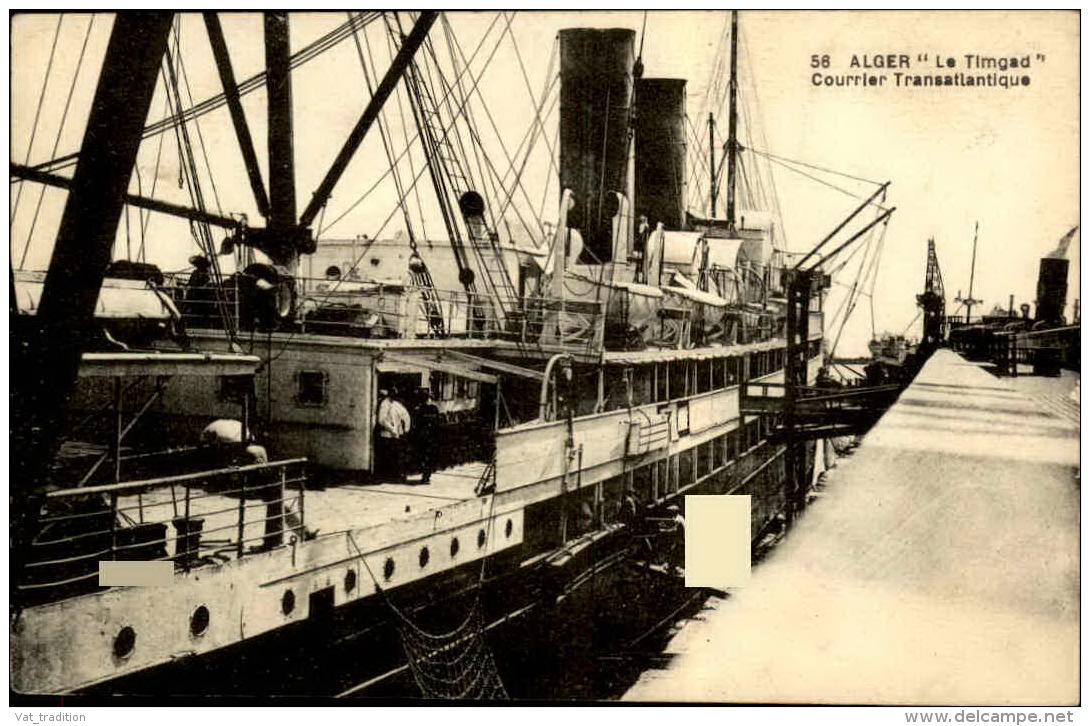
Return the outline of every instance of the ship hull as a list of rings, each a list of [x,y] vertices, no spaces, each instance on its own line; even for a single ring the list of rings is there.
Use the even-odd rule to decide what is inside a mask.
[[[685,588],[680,573],[672,571],[667,554],[668,544],[654,534],[654,524],[643,521],[592,531],[550,552],[530,553],[525,545],[408,585],[335,608],[311,602],[307,619],[211,652],[189,656],[77,690],[75,695],[91,698],[165,696],[211,697],[286,696],[415,699],[424,696],[409,664],[401,635],[404,628],[420,628],[434,634],[455,633],[475,606],[481,607],[480,630],[508,694],[516,698],[603,698],[619,692],[652,658],[670,624],[699,607],[709,591]],[[709,476],[684,492],[691,494],[749,493],[774,521],[783,504],[783,472],[772,465],[783,459],[783,448],[768,440],[753,448],[733,469]],[[777,472],[775,477],[758,477],[764,471]]]

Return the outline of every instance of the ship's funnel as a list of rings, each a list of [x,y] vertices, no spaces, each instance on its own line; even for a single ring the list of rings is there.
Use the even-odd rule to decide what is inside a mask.
[[[1045,259],[1066,259],[1068,248],[1079,226],[1075,226],[1066,234],[1062,237],[1055,249],[1045,256]]]
[[[566,29],[559,32],[561,81],[560,106],[560,188],[572,190],[574,204],[568,215],[568,226],[580,230],[585,244],[584,262],[598,261],[605,262],[612,260],[612,219],[618,210],[616,193],[626,194],[627,140],[632,100],[635,31],[626,29]]]
[[[1056,325],[1064,323],[1063,313],[1066,303],[1068,271],[1070,263],[1066,258],[1068,248],[1078,228],[1077,225],[1063,236],[1054,250],[1040,260],[1039,275],[1037,289],[1037,321]]]
[[[686,143],[685,124],[686,102],[686,81],[682,79],[645,78],[636,81],[635,156],[635,189],[636,215],[646,217],[652,230],[661,222],[667,230],[682,230],[685,226]]]
[[[1068,260],[1051,257],[1045,257],[1040,260],[1039,276],[1037,288],[1037,321],[1053,324],[1062,324],[1064,320],[1063,313],[1066,303],[1067,287],[1067,280],[1070,264]]]

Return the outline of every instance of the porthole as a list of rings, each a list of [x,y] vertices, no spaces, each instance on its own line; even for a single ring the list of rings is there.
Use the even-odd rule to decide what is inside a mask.
[[[427,546],[421,548],[419,555],[419,564],[421,568],[425,568],[430,560],[430,552]]]
[[[393,558],[387,558],[384,564],[384,571],[383,569],[384,579],[388,581],[391,579],[394,573],[395,569],[395,564]]]
[[[295,605],[295,596],[293,591],[289,589],[283,594],[281,602],[281,608],[282,612],[285,616],[289,615],[294,611]]]
[[[486,542],[486,534],[484,529],[480,529],[477,536],[477,540],[478,548],[480,549],[484,547]]]
[[[207,630],[210,623],[210,613],[208,609],[205,605],[200,605],[193,612],[190,619],[190,632],[192,636],[198,637],[203,635]]]
[[[346,593],[351,593],[355,590],[357,583],[357,575],[355,569],[349,569],[346,574],[344,580],[344,588]]]
[[[456,537],[452,539],[450,545],[450,555],[452,559],[458,554],[460,547],[459,541]]]
[[[125,626],[118,632],[113,644],[113,654],[116,659],[125,659],[131,655],[135,647],[136,634],[134,629],[130,626]]]
[[[513,530],[513,523],[511,519],[507,519],[505,526],[505,538],[510,538],[512,534]]]

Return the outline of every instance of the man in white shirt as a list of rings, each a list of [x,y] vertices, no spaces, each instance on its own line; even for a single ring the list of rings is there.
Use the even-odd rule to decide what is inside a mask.
[[[380,398],[376,418],[376,453],[379,460],[376,467],[376,473],[393,478],[397,481],[405,481],[405,444],[407,435],[411,428],[411,420],[408,410],[396,398],[396,388],[391,396],[384,390],[380,390]]]
[[[214,468],[220,468],[227,465],[246,466],[269,463],[269,456],[265,447],[255,442],[252,434],[243,442],[242,423],[234,419],[218,419],[209,424],[202,432],[200,438],[201,444],[214,452]],[[286,500],[286,494],[282,487],[263,482],[256,487],[258,497],[266,502],[264,549],[271,549],[280,545],[283,540],[284,523],[302,539],[313,539],[314,534],[304,528],[303,523],[292,504]],[[231,495],[239,496],[242,492],[232,491]]]

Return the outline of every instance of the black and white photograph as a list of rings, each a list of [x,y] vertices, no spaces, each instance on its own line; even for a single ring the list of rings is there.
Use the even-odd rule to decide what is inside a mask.
[[[817,707],[856,706],[844,721],[1070,723],[1081,717],[1080,10],[459,10],[261,9],[244,10],[9,11],[9,69],[9,709],[19,721],[96,720],[96,706],[213,706],[716,705],[723,719],[809,721]]]

